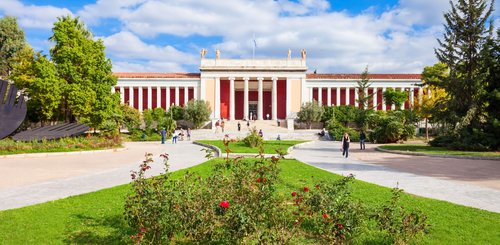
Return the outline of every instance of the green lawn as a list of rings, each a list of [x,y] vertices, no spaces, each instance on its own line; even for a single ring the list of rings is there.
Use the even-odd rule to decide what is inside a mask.
[[[275,150],[281,148],[286,151],[290,147],[297,144],[307,142],[303,140],[285,140],[281,141],[273,140],[265,140],[263,145],[264,153],[269,154],[276,154]],[[259,153],[259,148],[251,148],[245,145],[243,141],[238,141],[236,142],[230,142],[229,146],[232,153]],[[217,147],[224,153],[225,151],[225,147],[222,140],[196,140],[199,142],[206,144],[213,145]]]
[[[390,150],[404,151],[417,152],[431,154],[440,154],[453,155],[476,156],[487,156],[500,157],[500,152],[482,152],[466,151],[462,151],[450,150],[443,147],[434,147],[424,144],[401,144],[399,145],[386,145],[380,146],[380,148]]]
[[[119,244],[130,243],[129,237],[131,233],[123,219],[123,208],[125,196],[129,189],[130,185],[122,185],[116,187],[64,199],[18,209],[0,212],[0,244],[37,244],[41,243],[54,244]],[[500,244],[500,214],[452,204],[447,202],[407,195],[402,195],[402,204],[408,207],[418,207],[428,215],[431,224],[430,233],[416,241],[417,244]],[[309,166],[294,160],[285,160],[280,163],[282,183],[277,187],[280,193],[288,196],[292,190],[297,190],[305,186],[313,186],[312,175],[316,179],[338,179],[340,176]],[[390,189],[360,181],[356,181],[352,186],[352,193],[354,198],[362,200],[366,205],[371,206],[377,205],[388,200],[391,196]],[[213,160],[189,169],[205,176],[209,174]],[[354,244],[377,244],[377,238],[367,235],[356,240]],[[186,170],[174,172],[174,176],[179,176]]]
[[[120,139],[110,139],[103,137],[99,137],[93,136],[89,137],[83,136],[78,137],[71,137],[54,140],[50,140],[23,142],[17,142],[11,139],[4,139],[0,140],[0,155],[5,155],[27,153],[35,153],[58,152],[70,152],[79,151],[98,150],[122,147]]]

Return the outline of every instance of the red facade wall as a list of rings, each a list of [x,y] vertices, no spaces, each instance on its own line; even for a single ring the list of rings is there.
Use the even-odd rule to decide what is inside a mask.
[[[228,80],[221,80],[220,83],[220,105],[221,117],[226,119],[229,118],[230,104],[230,90],[229,92],[230,86],[230,81]]]
[[[345,88],[341,88],[340,91],[340,105],[346,105],[346,98],[345,93],[346,89]]]
[[[158,88],[154,87],[152,89],[152,106],[153,110],[155,108],[157,108],[157,89]]]
[[[170,92],[170,98],[169,105],[175,104],[175,88],[169,88]]]
[[[143,99],[142,103],[142,106],[143,110],[149,109],[148,108],[148,104],[147,102],[149,98],[148,97],[147,88],[143,88],[142,91],[142,96],[143,94],[142,99]]]
[[[188,88],[188,97],[189,97],[188,101],[192,100],[193,98],[194,100],[194,88]]]
[[[311,89],[314,91],[312,91],[313,95],[313,100],[318,101],[319,100],[318,95],[318,89],[316,88]]]
[[[166,88],[161,88],[161,98],[162,98],[161,102],[161,106],[165,111],[167,107],[166,106],[168,102],[166,100],[166,96],[167,92]]]
[[[350,88],[349,91],[349,101],[350,99],[349,105],[350,105],[354,106],[355,104],[355,92],[356,92],[354,88]]]
[[[328,105],[328,89],[326,88],[322,88],[322,105]]]
[[[185,102],[184,99],[185,101],[184,94],[185,96],[184,92],[186,90],[182,87],[180,87],[179,90],[179,104],[180,106],[184,106]]]
[[[124,91],[124,102],[125,104],[129,104],[129,88],[125,88]]]
[[[266,115],[269,114],[269,117],[271,120],[272,116],[272,92],[270,91],[264,91],[263,94],[263,118],[267,120]]]
[[[139,89],[133,88],[134,99],[134,103],[133,104],[135,109],[138,109],[139,101],[138,94],[139,96]]]
[[[235,118],[236,120],[240,120],[243,119],[244,109],[244,92],[242,91],[235,91]]]
[[[285,119],[286,117],[286,102],[287,98],[286,91],[286,80],[278,80],[277,83],[277,115],[278,119]]]
[[[337,90],[336,88],[332,88],[331,91],[332,105],[337,105],[337,95],[336,90]]]
[[[377,110],[383,110],[384,106],[382,102],[383,100],[383,94],[381,89],[378,89],[377,94],[377,101],[378,105],[377,106]]]

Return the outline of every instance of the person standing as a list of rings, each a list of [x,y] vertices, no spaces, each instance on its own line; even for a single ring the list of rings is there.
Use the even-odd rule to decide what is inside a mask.
[[[221,124],[221,130],[223,134],[224,132],[225,123],[224,120],[222,120],[220,126]]]
[[[361,150],[365,150],[365,144],[366,136],[364,132],[365,131],[361,131],[360,136],[360,148]]]
[[[217,120],[215,124],[215,133],[217,134],[219,130],[220,124],[220,120]]]
[[[176,144],[177,142],[178,133],[177,135],[177,129],[175,129],[172,136],[172,144]]]
[[[347,158],[348,158],[349,146],[350,142],[350,138],[347,132],[345,132],[342,138],[342,153],[343,151],[342,155],[346,157]]]
[[[263,137],[263,132],[261,128],[258,133],[258,134],[262,139]]]
[[[250,121],[248,119],[247,124],[247,129],[250,130]]]
[[[165,128],[162,128],[161,133],[161,144],[165,144],[166,135],[166,131]]]
[[[191,130],[189,127],[187,130],[187,140],[190,141],[191,139]]]
[[[238,132],[242,131],[241,130],[241,125],[240,121],[238,121],[237,128],[238,128]]]

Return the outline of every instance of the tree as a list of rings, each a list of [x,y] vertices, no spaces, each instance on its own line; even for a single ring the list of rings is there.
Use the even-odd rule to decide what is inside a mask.
[[[50,51],[52,59],[56,66],[58,74],[65,82],[62,96],[61,109],[67,122],[77,120],[88,124],[92,127],[97,128],[105,121],[119,111],[119,94],[111,94],[111,90],[116,83],[116,77],[113,77],[111,61],[105,57],[104,46],[102,40],[93,40],[92,34],[78,18],[73,18],[69,16],[59,17],[53,28],[53,34],[49,40],[55,43]]]
[[[307,126],[310,130],[312,122],[319,122],[321,119],[323,113],[323,109],[322,106],[320,106],[318,102],[314,100],[314,101],[305,103],[301,106],[301,110],[299,111],[297,115],[300,121],[305,122]]]
[[[14,63],[12,58],[16,55],[16,53],[25,47],[26,43],[24,34],[23,30],[19,28],[16,18],[9,16],[4,17],[0,18],[0,78],[7,79],[12,71],[12,67]]]
[[[443,83],[443,82],[448,76],[448,69],[444,63],[437,63],[432,66],[425,67],[422,73],[423,87],[420,89],[425,89],[430,92],[431,96],[425,95],[421,98],[421,102],[419,101],[415,101],[413,107],[417,115],[425,120],[425,125],[426,139],[429,140],[428,124],[429,120],[433,120],[433,115],[439,115],[443,114],[446,110],[446,94],[444,89],[438,87],[438,85]]]
[[[369,108],[368,108],[368,104],[369,100],[373,97],[373,93],[371,94],[365,93],[371,85],[371,84],[368,77],[369,73],[368,72],[368,66],[366,66],[364,71],[362,72],[361,76],[361,80],[357,81],[358,97],[357,101],[359,105],[359,108],[364,109],[371,109]]]
[[[399,91],[395,90],[392,88],[387,88],[387,90],[383,93],[383,97],[387,105],[395,105],[396,109],[400,109],[404,102],[407,100],[408,96],[407,92],[405,91]]]
[[[335,109],[335,119],[345,127],[347,127],[349,122],[355,122],[357,117],[359,113],[359,109],[353,106],[349,105],[345,105],[343,106],[337,106]]]
[[[203,123],[210,120],[211,110],[209,105],[207,101],[201,100],[191,100],[190,99],[184,108],[184,119],[193,123],[196,129],[203,125]]]
[[[485,87],[487,82],[480,70],[482,64],[480,52],[484,49],[485,44],[491,39],[491,34],[493,30],[493,24],[490,18],[493,8],[493,0],[488,5],[486,0],[458,0],[456,3],[450,0],[451,8],[450,12],[444,14],[446,22],[445,27],[445,32],[442,40],[438,39],[440,48],[434,50],[439,61],[445,64],[449,69],[449,77],[442,82],[438,87],[445,89],[448,95],[447,107],[448,109],[444,119],[453,130],[453,134],[460,134],[461,129],[465,129],[470,133],[475,128],[481,128],[482,122],[486,120],[484,116],[485,106],[484,99],[486,95]]]

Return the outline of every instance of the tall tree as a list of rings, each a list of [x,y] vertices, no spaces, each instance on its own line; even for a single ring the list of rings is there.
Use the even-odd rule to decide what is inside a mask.
[[[368,107],[368,103],[373,96],[373,94],[368,94],[368,89],[371,85],[371,84],[368,77],[369,75],[368,70],[368,66],[366,66],[364,71],[361,74],[361,80],[357,80],[358,97],[357,102],[358,100],[359,108],[364,109],[372,109]]]
[[[395,90],[392,88],[387,88],[385,92],[383,93],[383,97],[387,105],[395,105],[396,109],[400,109],[404,102],[408,99],[408,95],[406,91],[399,91]]]
[[[491,37],[493,29],[493,24],[490,17],[493,10],[493,0],[488,4],[486,0],[459,0],[455,2],[450,0],[451,8],[450,12],[444,14],[446,22],[445,27],[445,32],[442,40],[438,39],[440,47],[435,52],[439,61],[445,64],[449,69],[449,77],[442,82],[439,86],[445,89],[449,97],[447,105],[449,114],[448,112],[446,119],[451,127],[457,132],[464,128],[470,128],[469,132],[474,128],[480,128],[484,117],[485,104],[482,98],[486,95],[485,90],[485,82],[480,71],[482,63],[480,53],[483,49],[485,44]]]
[[[56,66],[58,74],[65,82],[61,105],[67,122],[76,120],[87,123],[92,127],[98,128],[103,122],[119,111],[119,98],[117,94],[112,94],[111,90],[116,83],[116,78],[112,73],[112,65],[110,60],[106,58],[104,51],[104,46],[102,40],[93,40],[92,34],[78,18],[73,18],[69,16],[59,17],[53,28],[53,35],[49,38],[54,44],[50,51],[52,59]]]
[[[313,102],[307,102],[302,105],[300,110],[297,114],[299,120],[305,122],[307,126],[310,130],[311,128],[312,122],[319,122],[321,119],[323,113],[323,109],[321,105],[315,100],[311,101]]]
[[[18,26],[16,18],[8,16],[0,18],[0,78],[7,79],[11,72],[12,71],[13,61],[12,59],[18,51],[22,49],[26,44],[24,33],[22,29]]]

